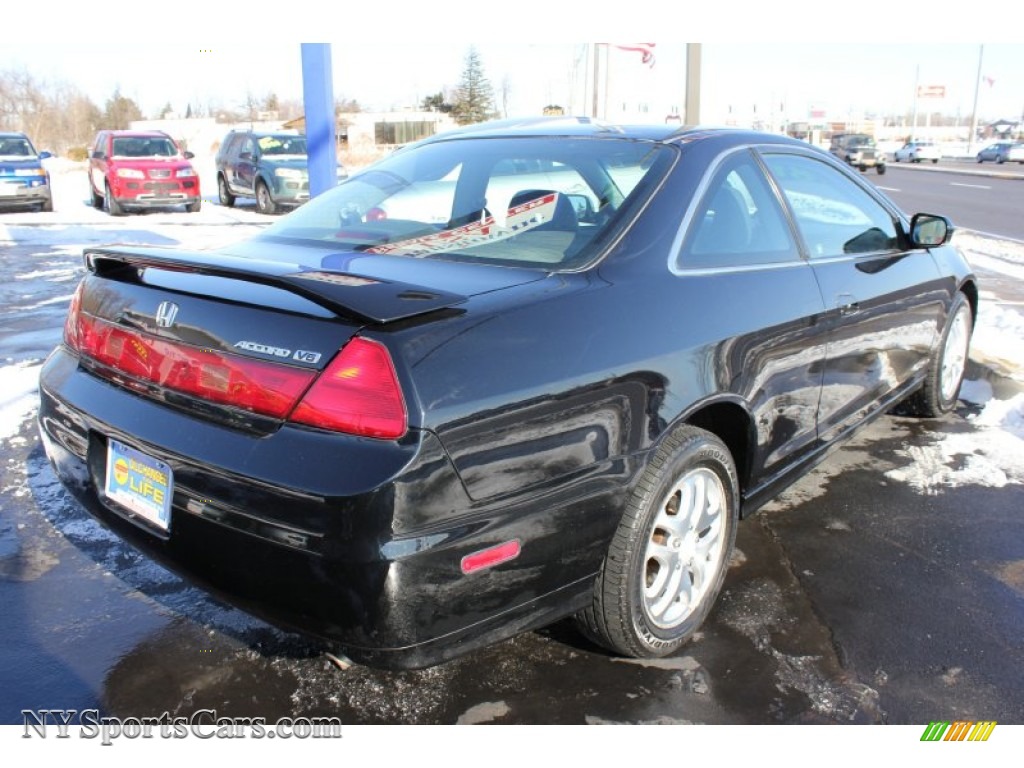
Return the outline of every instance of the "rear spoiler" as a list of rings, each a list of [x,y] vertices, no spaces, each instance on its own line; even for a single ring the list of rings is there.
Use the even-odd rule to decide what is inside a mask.
[[[335,313],[358,321],[380,324],[392,322],[451,307],[467,300],[467,296],[396,281],[386,281],[343,272],[309,268],[296,264],[186,251],[165,251],[153,248],[115,247],[87,248],[84,253],[85,267],[96,275],[124,279],[126,270],[154,269],[202,274],[251,282],[282,289],[301,296]]]

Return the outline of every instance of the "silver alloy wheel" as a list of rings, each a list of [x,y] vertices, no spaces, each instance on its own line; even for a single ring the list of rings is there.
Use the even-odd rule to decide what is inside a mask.
[[[940,378],[940,394],[943,401],[951,401],[955,395],[965,370],[968,353],[969,338],[968,325],[968,318],[969,308],[963,304],[956,312],[947,335],[942,355]]]
[[[715,587],[725,551],[725,516],[726,492],[719,475],[704,466],[689,471],[678,480],[662,501],[652,528],[643,558],[643,601],[645,614],[651,624],[662,629],[674,628],[687,619],[700,605],[707,591]]]

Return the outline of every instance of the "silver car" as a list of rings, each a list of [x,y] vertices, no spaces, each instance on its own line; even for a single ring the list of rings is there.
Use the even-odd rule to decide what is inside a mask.
[[[999,164],[1009,161],[1024,164],[1024,143],[1018,142],[1003,141],[991,144],[978,152],[976,157],[978,164],[987,161],[993,161]]]

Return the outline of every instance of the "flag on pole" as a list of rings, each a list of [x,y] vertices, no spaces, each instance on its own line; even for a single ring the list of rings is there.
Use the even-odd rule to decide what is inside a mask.
[[[990,88],[994,85],[994,78],[988,76],[984,76],[983,79]]]
[[[650,67],[654,66],[655,60],[654,51],[655,43],[631,43],[629,44],[616,44],[613,46],[621,50],[640,52],[642,59],[642,63],[646,64]]]

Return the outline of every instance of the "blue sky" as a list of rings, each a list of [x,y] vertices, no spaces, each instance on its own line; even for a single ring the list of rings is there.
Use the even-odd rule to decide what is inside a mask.
[[[915,7],[911,15],[880,0],[860,0],[832,11],[804,5],[733,0],[727,6],[633,0],[628,4],[589,0],[582,15],[578,5],[531,1],[514,5],[460,0],[434,0],[413,17],[400,6],[359,4],[329,5],[183,0],[144,11],[138,4],[110,0],[93,14],[78,8],[72,23],[68,5],[42,0],[32,4],[36,18],[59,20],[35,24],[30,44],[8,37],[0,48],[0,70],[25,66],[38,77],[74,83],[101,105],[117,87],[140,104],[147,116],[168,102],[183,111],[188,103],[240,106],[249,94],[301,98],[300,39],[331,42],[335,92],[371,108],[409,107],[444,86],[456,86],[469,44],[476,44],[495,90],[508,78],[510,114],[535,114],[549,102],[581,110],[590,100],[584,81],[587,57],[583,40],[652,39],[669,29],[676,37],[703,40],[702,118],[718,123],[729,114],[767,113],[781,109],[797,120],[813,106],[839,116],[865,111],[911,110],[915,83],[946,86],[947,99],[919,102],[919,108],[966,115],[972,110],[980,46],[984,44],[983,79],[978,112],[990,118],[1019,118],[1024,110],[1024,43],[1005,39],[1014,24],[991,21],[1016,19],[1020,12],[1007,0],[991,1],[975,12],[963,3],[939,0]],[[609,103],[682,104],[685,42],[659,42],[654,68],[641,65],[638,54],[614,53]]]

